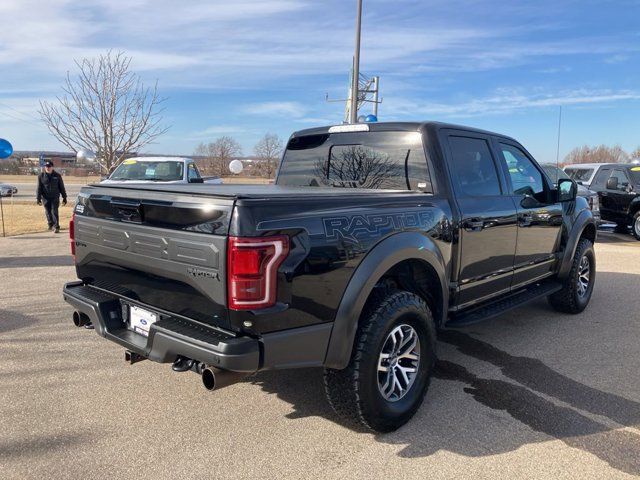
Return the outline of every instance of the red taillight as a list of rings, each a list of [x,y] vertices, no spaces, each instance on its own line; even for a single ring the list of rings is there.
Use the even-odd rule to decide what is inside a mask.
[[[227,257],[228,293],[229,308],[236,310],[249,310],[274,306],[276,299],[277,270],[288,254],[289,248],[288,236],[275,236],[273,237],[263,237],[249,238],[229,237]]]
[[[75,214],[74,212],[70,221],[69,226],[69,234],[71,250],[71,253],[75,260],[76,249],[75,244]]]

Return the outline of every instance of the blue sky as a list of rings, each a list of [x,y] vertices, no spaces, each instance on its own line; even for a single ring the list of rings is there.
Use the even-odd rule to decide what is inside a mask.
[[[352,54],[355,0],[237,0],[233,1],[117,0],[1,0],[0,17],[4,26],[0,38],[0,136],[11,140],[15,149],[62,149],[37,119],[38,101],[54,99],[74,59],[93,56],[108,49],[122,50],[133,57],[132,66],[148,84],[157,81],[162,95],[167,97],[165,119],[172,129],[146,150],[161,153],[191,154],[197,144],[226,134],[238,138],[246,154],[251,154],[255,142],[267,131],[286,137],[296,129],[341,122],[344,105],[324,102],[326,92],[333,98],[345,97]],[[555,161],[558,107],[563,105],[562,157],[573,147],[585,144],[620,144],[629,151],[640,144],[640,1],[543,0],[538,2],[463,0],[364,0],[362,72],[380,75],[383,103],[380,108],[381,120],[441,120],[498,131],[518,138],[541,161]]]

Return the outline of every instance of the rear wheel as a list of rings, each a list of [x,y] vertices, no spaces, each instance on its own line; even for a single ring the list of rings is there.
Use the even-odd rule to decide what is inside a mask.
[[[427,304],[418,295],[403,291],[395,291],[379,297],[368,305],[360,320],[349,365],[344,370],[326,369],[324,375],[326,395],[333,409],[350,423],[356,426],[362,426],[380,432],[394,431],[408,421],[420,407],[427,389],[435,362],[435,347],[436,335],[432,314]]]
[[[633,218],[632,228],[632,232],[634,236],[637,240],[640,240],[640,211],[637,211]]]
[[[563,288],[559,291],[553,294],[548,297],[549,303],[557,310],[562,312],[575,314],[583,311],[589,303],[594,287],[596,272],[596,268],[595,255],[592,242],[587,239],[581,239],[578,244],[573,260],[571,269],[567,278],[563,280]]]

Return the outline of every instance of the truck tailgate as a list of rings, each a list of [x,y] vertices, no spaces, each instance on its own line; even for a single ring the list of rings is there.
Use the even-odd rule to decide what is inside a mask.
[[[199,322],[223,328],[230,328],[226,307],[226,242],[234,199],[92,187],[82,191],[76,208],[75,227],[76,265],[78,276],[85,283],[120,296],[193,319]]]

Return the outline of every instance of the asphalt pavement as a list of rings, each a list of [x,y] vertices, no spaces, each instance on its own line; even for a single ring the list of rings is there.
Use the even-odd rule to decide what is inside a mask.
[[[630,237],[603,232],[597,246],[598,279],[590,307],[581,315],[569,316],[553,312],[543,300],[466,329],[445,332],[440,336],[438,369],[421,410],[406,426],[391,434],[379,435],[347,429],[326,404],[319,369],[260,373],[239,384],[214,392],[206,392],[195,373],[173,373],[168,366],[145,361],[132,366],[125,364],[123,349],[90,331],[71,325],[72,309],[61,299],[62,284],[75,278],[66,237],[42,234],[0,239],[0,478],[362,478],[613,479],[640,476],[640,243]]]

